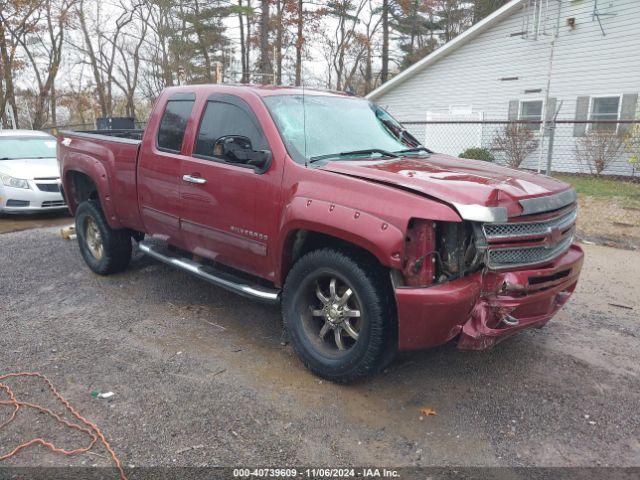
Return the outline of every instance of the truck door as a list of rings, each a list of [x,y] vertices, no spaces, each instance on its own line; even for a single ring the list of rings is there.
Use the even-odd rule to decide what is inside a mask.
[[[170,96],[159,120],[150,120],[148,128],[150,132],[157,128],[157,135],[145,136],[140,151],[140,157],[138,163],[138,198],[142,219],[147,233],[159,236],[175,245],[183,247],[180,229],[180,209],[179,194],[182,183],[180,158],[182,158],[183,142],[187,125],[195,100],[195,93],[181,92]]]
[[[249,106],[239,97],[226,94],[214,94],[207,97],[192,147],[191,155],[181,161],[182,186],[180,192],[182,236],[189,250],[196,254],[248,272],[263,276],[269,272],[267,254],[267,234],[261,226],[273,220],[269,218],[256,219],[257,202],[270,202],[262,196],[268,194],[269,183],[264,169],[251,164],[251,158],[269,149],[267,140],[255,115]]]

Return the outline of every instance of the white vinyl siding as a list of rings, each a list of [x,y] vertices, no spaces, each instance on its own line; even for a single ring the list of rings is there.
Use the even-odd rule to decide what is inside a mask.
[[[512,100],[540,100],[546,86],[549,60],[549,36],[539,36],[538,40],[527,40],[516,34],[523,29],[523,11],[518,8],[515,13],[489,28],[422,70],[418,71],[372,100],[387,108],[400,121],[425,121],[427,112],[447,111],[452,103],[473,105],[474,110],[483,112],[485,120],[507,120]],[[616,94],[625,96],[640,94],[640,0],[616,0],[606,11],[615,15],[602,16],[600,20],[606,35],[602,34],[598,20],[593,18],[594,0],[584,0],[577,2],[563,1],[559,34],[554,55],[550,96],[555,98],[558,106],[562,103],[557,119],[572,120],[576,118],[577,101],[579,97],[591,98]],[[565,151],[554,160],[553,169],[563,171],[580,171],[580,165],[572,156],[573,146],[567,146]],[[559,125],[556,131],[556,142],[573,142],[580,138],[572,125]],[[631,167],[624,159],[611,165],[605,173],[627,175],[631,173]],[[537,168],[538,152],[530,156],[523,166],[527,168]],[[425,126],[414,126],[411,130],[423,140]],[[566,25],[566,18],[575,18],[575,29]],[[636,101],[636,112],[631,112],[629,118],[638,117]],[[534,90],[536,94],[524,94]]]

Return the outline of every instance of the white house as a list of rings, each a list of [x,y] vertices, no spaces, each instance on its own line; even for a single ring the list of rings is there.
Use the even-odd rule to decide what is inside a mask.
[[[640,118],[638,95],[640,91],[640,0],[513,0],[451,41],[370,93],[368,97],[386,108],[401,122],[416,122],[450,120],[541,120],[544,111],[548,121],[557,113],[557,120],[631,120]],[[474,146],[489,146],[498,125],[478,124],[409,125],[411,130],[436,151],[457,154],[464,148]],[[553,171],[585,171],[585,165],[576,158],[575,145],[593,124],[558,124],[554,133]],[[622,149],[619,158],[604,171],[609,174],[630,175],[632,169]],[[541,160],[546,161],[549,139],[544,137],[541,149],[528,156],[523,166],[535,169]],[[627,123],[607,126],[621,133],[631,128]],[[538,127],[532,127],[539,138]]]

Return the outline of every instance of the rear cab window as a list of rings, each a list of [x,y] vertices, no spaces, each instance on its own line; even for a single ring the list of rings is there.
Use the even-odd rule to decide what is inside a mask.
[[[182,148],[187,123],[195,102],[195,95],[191,94],[175,95],[168,101],[158,129],[157,142],[157,148],[160,150],[173,153],[180,153]]]

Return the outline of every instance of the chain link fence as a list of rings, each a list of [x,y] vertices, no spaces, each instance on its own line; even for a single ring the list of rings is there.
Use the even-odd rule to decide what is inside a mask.
[[[540,121],[469,120],[419,121],[402,122],[405,127],[427,147],[439,153],[494,162],[498,164],[545,173],[572,184],[579,193],[580,213],[578,219],[578,235],[582,240],[631,249],[640,249],[640,175],[638,161],[640,157],[640,120],[616,121],[591,121],[557,120],[544,123]]]
[[[545,123],[540,121],[470,120],[449,120],[445,121],[416,121],[402,122],[404,126],[426,146],[439,153],[491,161],[503,165],[548,173],[555,172],[610,175],[640,179],[640,120],[594,121],[558,120]],[[94,123],[60,125],[45,129],[53,134],[63,130],[88,131],[97,130]],[[145,129],[146,122],[136,121],[135,129]]]
[[[558,120],[545,123],[541,121],[467,120],[453,121],[423,121],[402,122],[404,126],[426,146],[439,153],[491,161],[504,165],[548,173],[557,172],[635,177],[640,169],[638,162],[640,155],[640,120],[616,121],[590,121]]]
[[[640,169],[637,162],[640,155],[640,121],[590,121],[558,120],[545,123],[538,121],[470,120],[418,121],[402,122],[405,127],[426,146],[439,153],[494,162],[498,164],[550,174],[572,184],[579,193],[580,212],[578,220],[578,236],[583,240],[640,250]],[[63,130],[89,131],[97,129],[94,123],[86,124],[60,125],[49,130],[54,134]],[[147,122],[136,122],[136,129],[144,129]]]

